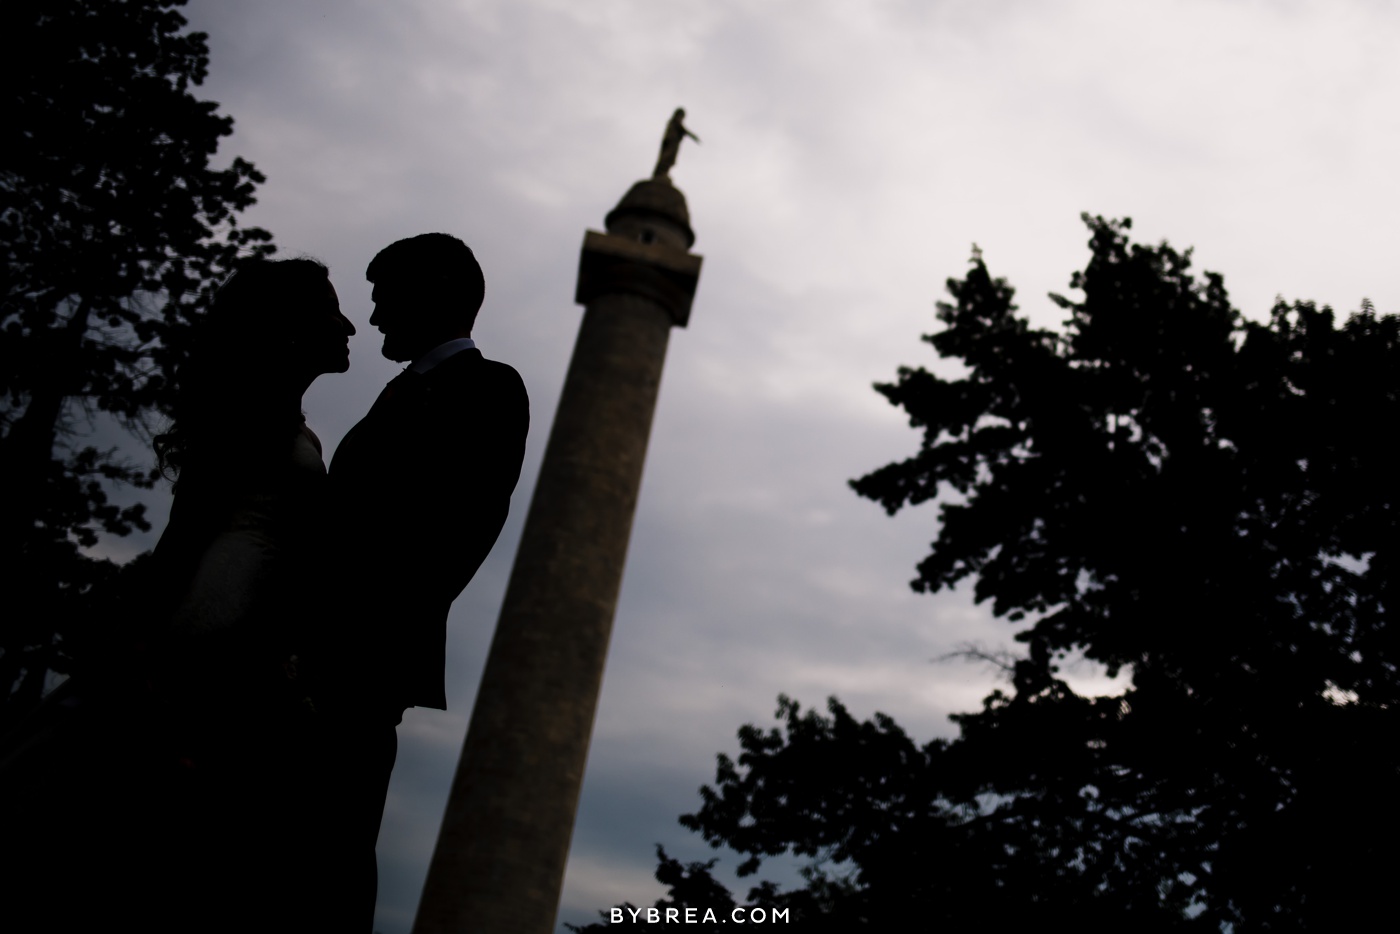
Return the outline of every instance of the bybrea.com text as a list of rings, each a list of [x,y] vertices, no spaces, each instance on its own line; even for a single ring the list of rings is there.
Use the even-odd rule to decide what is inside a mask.
[[[653,924],[668,923],[694,924],[705,923],[712,924],[722,920],[714,909],[680,908],[633,908],[629,906],[611,908],[608,924],[641,923]],[[789,923],[790,909],[773,909],[736,907],[730,911],[727,921],[738,924]]]

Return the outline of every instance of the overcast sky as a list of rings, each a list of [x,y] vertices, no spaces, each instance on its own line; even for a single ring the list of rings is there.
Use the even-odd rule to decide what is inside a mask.
[[[398,368],[380,357],[363,269],[378,248],[405,236],[441,229],[466,239],[484,265],[488,294],[475,335],[486,355],[515,365],[529,388],[534,419],[524,472],[502,540],[450,616],[447,712],[412,710],[406,718],[380,846],[379,931],[408,932],[582,310],[571,302],[582,237],[653,164],[666,117],[679,105],[704,144],[685,144],[671,178],[687,197],[704,265],[689,327],[672,336],[565,885],[561,921],[584,922],[616,902],[651,903],[663,890],[652,878],[656,842],[687,861],[715,854],[678,823],[745,721],[769,726],[780,691],[817,707],[835,693],[861,718],[886,711],[920,741],[953,732],[946,715],[975,707],[994,682],[988,670],[934,659],[969,641],[1008,647],[1014,628],[959,593],[919,597],[907,585],[937,531],[932,504],[890,517],[849,490],[845,481],[915,452],[920,437],[871,387],[903,364],[932,366],[933,306],[949,276],[962,276],[974,241],[1037,325],[1056,325],[1063,314],[1047,300],[1089,256],[1080,212],[1132,218],[1138,238],[1194,247],[1197,267],[1221,272],[1238,309],[1261,318],[1280,294],[1355,311],[1366,296],[1382,311],[1400,311],[1400,277],[1392,257],[1400,144],[1393,90],[1400,75],[1400,9],[1365,2],[1124,2],[917,2],[546,0],[193,0],[190,26],[210,33],[212,73],[200,93],[237,120],[219,158],[248,157],[269,178],[245,220],[271,229],[283,253],[325,260],[357,334],[348,375],[322,377],[305,400],[308,419],[331,450]],[[1085,690],[1109,689],[1082,669]]]

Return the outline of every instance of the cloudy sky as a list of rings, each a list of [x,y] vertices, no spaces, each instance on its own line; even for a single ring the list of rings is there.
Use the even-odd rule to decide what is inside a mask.
[[[329,264],[345,310],[358,327],[349,375],[323,378],[306,398],[307,417],[331,450],[398,368],[379,357],[363,268],[382,245],[436,229],[467,239],[485,266],[488,296],[475,333],[486,355],[513,363],[531,391],[534,425],[510,524],[450,618],[449,712],[414,710],[406,718],[380,846],[379,931],[408,932],[581,313],[571,301],[581,238],[652,165],[667,116],[681,105],[703,145],[686,144],[672,178],[687,196],[704,266],[690,324],[671,341],[559,918],[576,923],[623,899],[646,905],[662,892],[652,878],[656,842],[685,860],[713,853],[678,823],[745,721],[769,725],[780,691],[813,706],[835,693],[860,717],[886,711],[919,740],[952,733],[946,714],[974,707],[994,682],[988,670],[936,658],[971,640],[1002,648],[1014,630],[960,593],[919,597],[907,585],[937,528],[933,505],[889,517],[848,490],[845,481],[915,451],[919,436],[870,387],[903,364],[934,365],[926,334],[946,277],[963,274],[973,242],[1039,325],[1060,321],[1045,293],[1064,290],[1088,256],[1080,212],[1132,218],[1138,238],[1195,247],[1198,267],[1223,272],[1237,308],[1263,317],[1276,296],[1311,299],[1351,312],[1368,296],[1382,312],[1400,310],[1400,274],[1392,260],[1400,139],[1392,93],[1400,76],[1400,9],[1356,0],[969,2],[533,0],[193,0],[190,25],[211,34],[212,72],[201,93],[237,120],[220,158],[248,157],[269,177],[246,220],[273,230],[284,255],[312,254]],[[1110,688],[1081,669],[1085,690]]]

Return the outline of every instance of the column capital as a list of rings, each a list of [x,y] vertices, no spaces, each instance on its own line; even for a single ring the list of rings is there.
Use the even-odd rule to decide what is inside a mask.
[[[656,301],[669,313],[674,325],[682,327],[687,325],[703,257],[657,242],[646,243],[626,236],[589,230],[585,234],[581,252],[575,302],[585,305],[604,295],[618,293],[639,295]]]

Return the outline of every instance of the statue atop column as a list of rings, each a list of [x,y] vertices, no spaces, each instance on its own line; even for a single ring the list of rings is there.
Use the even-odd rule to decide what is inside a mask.
[[[678,107],[669,120],[663,138],[653,178],[669,178],[669,170],[674,166],[681,142],[687,136],[700,143],[700,138],[684,127],[683,122],[685,115],[684,109]]]

